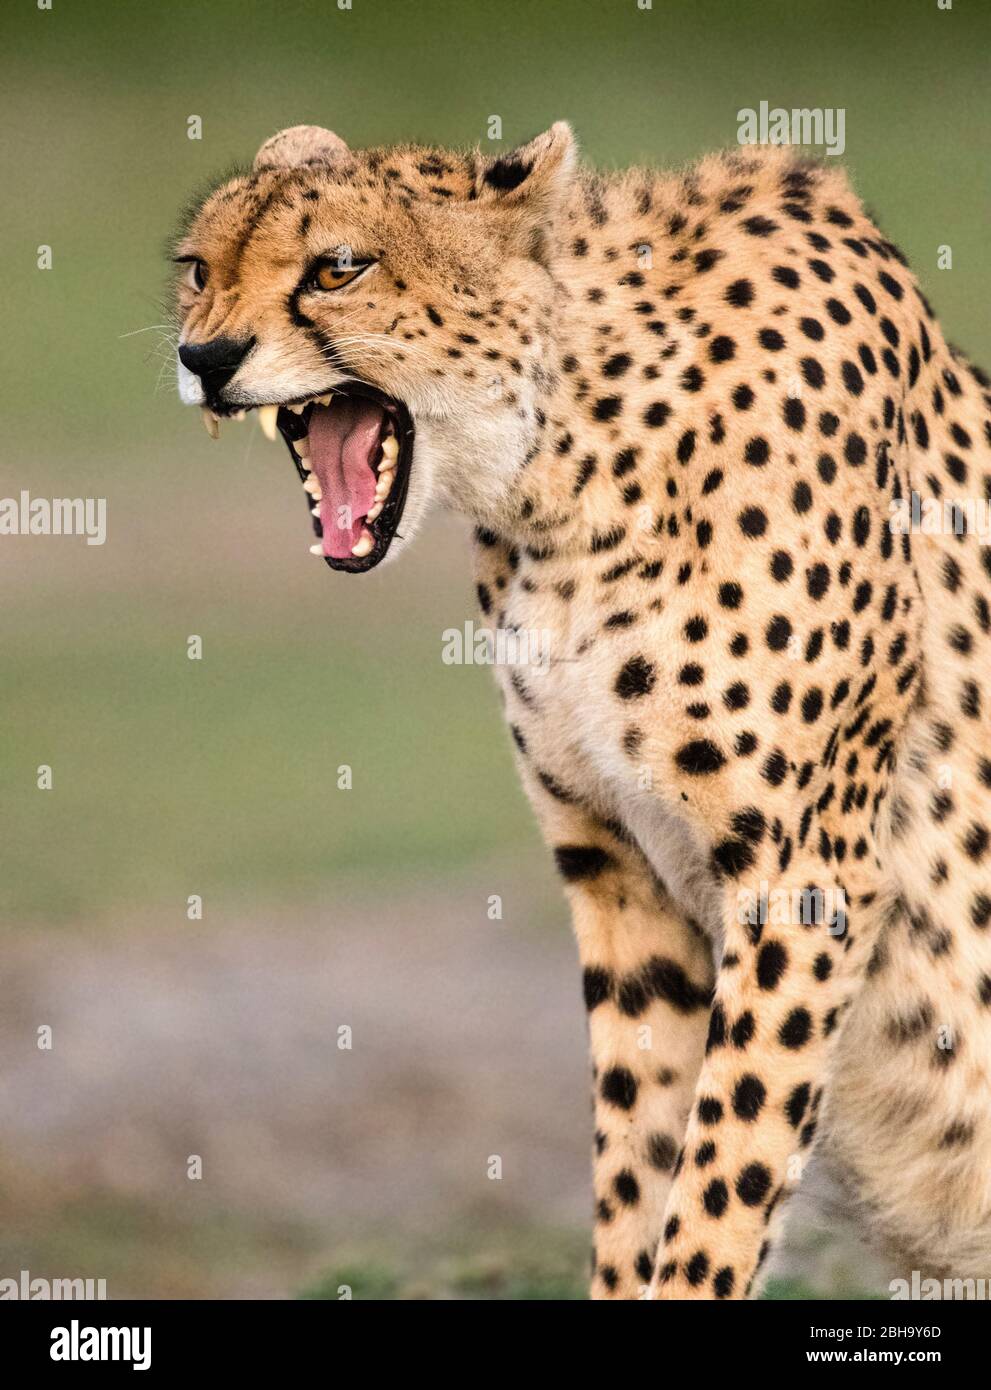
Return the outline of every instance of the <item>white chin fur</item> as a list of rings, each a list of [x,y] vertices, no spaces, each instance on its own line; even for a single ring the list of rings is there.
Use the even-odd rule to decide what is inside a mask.
[[[177,358],[177,376],[179,396],[182,403],[186,405],[202,405],[204,401],[204,395],[199,377],[189,370]]]
[[[469,419],[417,420],[415,459],[418,465],[425,457],[431,461],[430,481],[440,503],[479,522],[492,523],[502,513],[524,460],[529,441],[520,421],[507,413],[477,411]]]

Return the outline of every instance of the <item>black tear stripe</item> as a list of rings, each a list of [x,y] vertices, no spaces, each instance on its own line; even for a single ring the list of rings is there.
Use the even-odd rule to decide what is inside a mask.
[[[320,350],[328,366],[344,371],[351,371],[350,366],[342,356],[332,337],[324,332],[307,320],[304,326],[308,329],[310,338]],[[305,319],[305,315],[300,316]]]

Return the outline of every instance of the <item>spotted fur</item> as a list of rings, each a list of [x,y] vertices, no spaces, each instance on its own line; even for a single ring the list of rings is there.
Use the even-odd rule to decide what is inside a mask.
[[[639,170],[606,177],[576,168],[569,129],[561,124],[522,150],[495,160],[420,147],[360,152],[259,172],[221,192],[251,283],[232,273],[227,310],[257,334],[269,313],[281,337],[265,359],[283,374],[317,369],[274,281],[272,258],[300,261],[318,223],[373,242],[380,278],[348,310],[389,347],[343,352],[349,370],[408,402],[418,429],[412,484],[459,507],[473,518],[479,605],[492,626],[550,634],[549,668],[498,670],[521,774],[571,901],[588,1009],[595,1092],[596,1297],[741,1299],[757,1289],[788,1200],[814,1150],[837,1171],[872,1237],[907,1270],[986,1275],[991,1254],[991,750],[988,745],[991,555],[962,518],[958,534],[898,534],[891,514],[910,498],[991,500],[990,383],[948,345],[903,256],[867,215],[842,174],[773,149],[714,155],[680,176]],[[317,324],[322,347],[335,338],[335,306]]]

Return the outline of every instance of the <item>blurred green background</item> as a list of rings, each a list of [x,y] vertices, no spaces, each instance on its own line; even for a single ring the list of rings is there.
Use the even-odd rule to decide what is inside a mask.
[[[441,664],[441,631],[474,616],[465,527],[439,516],[402,564],[354,581],[314,561],[288,459],[248,422],[209,442],[194,413],[178,407],[163,302],[168,237],[189,195],[286,124],[325,123],[354,145],[404,140],[484,145],[490,116],[501,116],[507,146],[565,117],[596,165],[677,164],[735,140],[739,107],[845,107],[847,168],[888,234],[905,250],[953,341],[988,364],[988,49],[991,9],[961,0],[945,12],[932,0],[655,0],[648,11],[632,0],[365,0],[114,3],[22,0],[3,14],[3,426],[0,495],[107,497],[108,544],[91,548],[78,539],[0,537],[4,657],[0,699],[0,790],[5,831],[0,896],[7,965],[0,984],[1,1118],[0,1274],[25,1261],[36,1273],[115,1272],[115,1292],[204,1296],[330,1289],[344,1264],[381,1295],[555,1296],[581,1288],[587,1189],[582,1027],[565,913],[515,776],[488,672]],[[351,1008],[384,1043],[353,1055],[364,1081],[341,1081],[335,1030]],[[313,1070],[314,1134],[267,1105],[296,1086],[303,1055]],[[181,1165],[208,1136],[225,1158],[192,1203]],[[483,1162],[513,1135],[520,1162],[494,1198]],[[845,1264],[814,1253],[800,1277],[842,1293]],[[388,1185],[402,1171],[401,1202],[349,1187],[347,1174],[369,1167]],[[38,1059],[34,1030],[55,1019],[73,1042]],[[299,1151],[312,1140],[312,1200],[297,1203]],[[245,1054],[218,1072],[231,1025],[242,1028]],[[498,1008],[530,999],[507,1046]],[[483,1056],[460,1040],[488,1010]],[[546,1063],[536,1096],[525,1084],[538,1040]],[[503,924],[488,923],[484,903],[495,892],[508,904]],[[397,1097],[396,1056],[420,1058]],[[186,920],[188,895],[203,896],[204,921]],[[54,790],[35,789],[40,763],[53,766]],[[952,246],[953,271],[936,270],[938,246]],[[294,961],[300,995],[278,993]],[[186,659],[189,635],[203,637],[203,660]],[[158,1107],[137,1103],[162,1083],[169,1094]],[[35,269],[39,245],[52,246],[53,269]],[[337,790],[339,765],[353,768],[353,790]],[[189,116],[202,117],[202,140],[187,139]],[[283,1013],[266,1012],[268,981]],[[234,1169],[256,1164],[246,1188]]]

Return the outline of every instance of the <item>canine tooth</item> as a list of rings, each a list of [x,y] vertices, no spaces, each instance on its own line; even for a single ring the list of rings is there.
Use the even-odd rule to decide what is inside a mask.
[[[322,490],[319,481],[312,473],[303,483],[303,488],[314,498],[318,501],[322,499]]]
[[[204,427],[212,439],[216,440],[219,436],[219,422],[217,417],[207,407],[202,407],[201,410]]]
[[[323,549],[322,544],[319,543],[309,546],[309,554],[317,556],[323,556]]]
[[[368,555],[374,547],[374,537],[366,530],[363,531],[358,541],[352,548],[351,554],[358,558],[362,558]]]
[[[333,396],[333,393],[328,393],[317,398],[316,397],[316,402],[322,406],[329,406]]]
[[[274,442],[277,436],[277,428],[278,406],[274,405],[266,405],[259,408],[257,412],[259,423],[266,438]]]
[[[368,512],[366,515],[366,520],[373,521],[381,514],[384,506],[384,501],[377,501]]]
[[[293,441],[293,447],[298,457],[303,458],[309,457],[310,451],[308,436],[304,436],[297,440]]]
[[[381,444],[384,459],[390,462],[394,462],[397,459],[399,450],[397,439],[392,435],[384,437]]]
[[[375,501],[384,501],[390,491],[395,478],[395,472],[392,470],[382,470],[378,475],[375,491]]]

